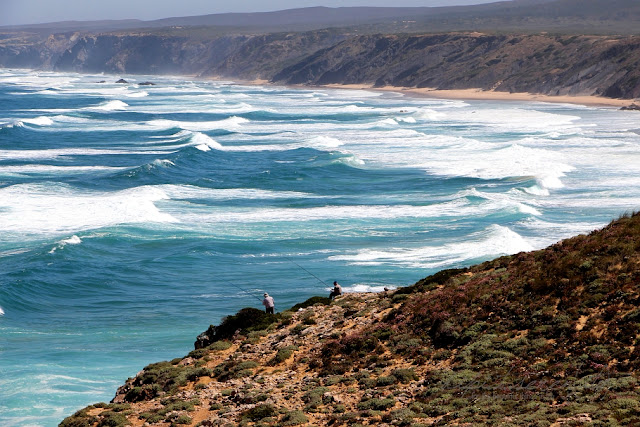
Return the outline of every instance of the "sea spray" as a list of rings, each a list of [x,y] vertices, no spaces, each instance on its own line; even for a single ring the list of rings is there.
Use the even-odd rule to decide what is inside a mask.
[[[328,296],[328,289],[295,265],[291,260],[328,283],[338,280],[347,291],[375,291],[410,284],[445,267],[462,267],[501,255],[543,247],[568,236],[588,232],[640,204],[640,137],[634,117],[615,110],[560,105],[439,100],[368,91],[326,90],[296,90],[154,76],[157,85],[144,91],[134,85],[96,84],[105,76],[11,70],[0,73],[0,96],[12,101],[0,104],[0,302],[6,314],[0,322],[0,425],[57,425],[62,418],[91,403],[110,400],[119,384],[150,363],[187,355],[197,334],[243,307],[261,308],[259,302],[227,284],[227,280],[259,296],[265,291],[274,296],[278,308],[288,308],[312,296]]]

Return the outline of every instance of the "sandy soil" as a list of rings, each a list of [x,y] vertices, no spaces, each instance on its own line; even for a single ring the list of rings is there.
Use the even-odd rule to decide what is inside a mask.
[[[488,91],[480,89],[440,90],[429,88],[412,88],[389,86],[375,88],[370,85],[358,85],[354,84],[348,85],[333,84],[322,87],[341,89],[388,91],[403,93],[408,95],[444,99],[479,100],[525,101],[578,104],[590,106],[600,106],[617,107],[628,106],[634,102],[634,100],[616,99],[597,96],[555,96],[526,93],[515,93],[492,91]]]

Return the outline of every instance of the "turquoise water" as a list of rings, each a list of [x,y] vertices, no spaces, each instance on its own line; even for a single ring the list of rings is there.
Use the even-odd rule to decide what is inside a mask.
[[[244,306],[260,307],[259,295],[269,291],[281,310],[314,295],[328,295],[330,282],[337,279],[348,293],[408,285],[443,268],[466,266],[501,255],[544,247],[560,239],[588,231],[640,206],[640,125],[638,113],[558,104],[434,100],[377,92],[337,90],[299,90],[163,77],[126,77],[132,84],[114,84],[119,77],[0,69],[0,308],[0,426],[52,426],[87,404],[111,400],[117,387],[147,364],[186,355],[198,333]],[[154,80],[157,86],[137,86],[136,81]]]

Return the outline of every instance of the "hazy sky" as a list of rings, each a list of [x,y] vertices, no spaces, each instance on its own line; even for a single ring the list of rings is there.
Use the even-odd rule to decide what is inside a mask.
[[[247,12],[270,11],[302,7],[321,6],[335,7],[344,6],[444,6],[487,3],[497,0],[326,0],[244,0],[226,1],[202,0],[11,0],[0,0],[0,25],[13,25],[73,20],[123,19],[131,18],[149,20],[169,17],[231,12]]]

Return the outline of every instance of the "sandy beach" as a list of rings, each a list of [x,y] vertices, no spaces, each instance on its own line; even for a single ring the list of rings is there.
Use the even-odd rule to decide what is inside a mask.
[[[620,99],[616,99],[597,96],[577,96],[563,95],[555,96],[527,93],[514,93],[494,91],[488,91],[480,89],[441,90],[430,88],[413,88],[389,86],[381,87],[373,87],[372,85],[350,84],[345,85],[339,84],[332,84],[321,86],[327,88],[363,90],[385,91],[400,92],[408,95],[428,97],[442,99],[481,100],[520,101],[525,101],[578,104],[582,105],[593,106],[621,107],[633,104],[637,100]]]
[[[497,91],[489,91],[478,88],[467,89],[444,90],[432,88],[418,88],[391,86],[377,87],[367,84],[331,84],[315,86],[302,84],[290,85],[282,85],[263,79],[246,80],[238,79],[228,79],[237,84],[245,85],[268,86],[272,85],[289,87],[299,89],[323,88],[357,90],[380,91],[401,93],[410,96],[444,99],[475,100],[518,101],[542,102],[604,107],[614,107],[618,108],[640,103],[640,99],[619,99],[590,95],[548,95],[522,92],[516,93]],[[217,76],[213,77],[209,76],[206,80],[227,80]]]

